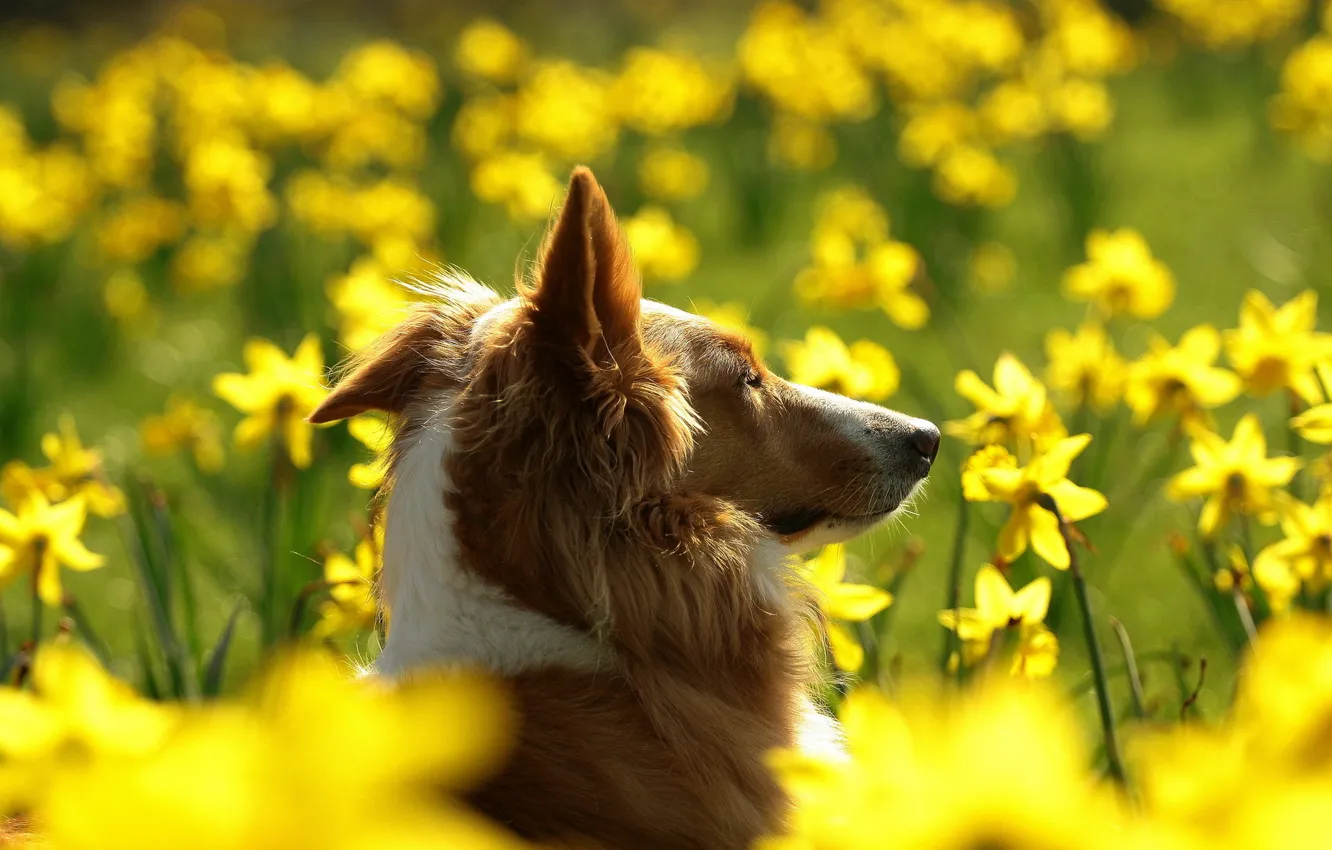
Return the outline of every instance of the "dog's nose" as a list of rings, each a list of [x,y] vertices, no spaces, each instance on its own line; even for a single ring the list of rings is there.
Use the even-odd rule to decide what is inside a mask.
[[[928,464],[932,464],[937,455],[940,443],[940,430],[933,424],[925,420],[915,419],[911,422],[911,431],[909,437],[909,442],[926,460]]]

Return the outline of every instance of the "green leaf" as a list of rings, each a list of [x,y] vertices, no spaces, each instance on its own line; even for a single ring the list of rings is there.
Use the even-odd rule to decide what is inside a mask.
[[[219,694],[226,660],[239,616],[245,607],[245,599],[238,600],[219,638],[210,655],[202,684],[202,693],[205,698],[213,698]]]

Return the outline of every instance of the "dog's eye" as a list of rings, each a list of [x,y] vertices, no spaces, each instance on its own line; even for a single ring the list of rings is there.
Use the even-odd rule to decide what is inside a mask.
[[[755,389],[762,387],[762,377],[760,373],[754,369],[750,369],[744,374],[743,383],[747,386]]]

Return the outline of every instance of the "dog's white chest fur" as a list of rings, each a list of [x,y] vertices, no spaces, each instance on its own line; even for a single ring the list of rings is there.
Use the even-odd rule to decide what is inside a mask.
[[[387,507],[382,589],[392,615],[387,646],[373,667],[377,674],[394,677],[413,667],[444,663],[461,663],[479,666],[504,675],[547,666],[590,671],[607,668],[610,654],[590,636],[522,607],[461,564],[453,517],[445,504],[445,494],[453,489],[444,461],[453,447],[447,400],[437,406],[423,426],[409,436],[396,469],[396,478]]]

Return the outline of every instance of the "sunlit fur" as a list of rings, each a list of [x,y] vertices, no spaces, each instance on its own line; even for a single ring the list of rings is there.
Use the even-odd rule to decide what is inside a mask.
[[[744,341],[699,318],[642,300],[641,286],[610,206],[589,171],[579,169],[530,279],[507,301],[460,275],[437,286],[434,299],[355,365],[311,419],[329,421],[377,408],[395,416],[381,599],[392,613],[392,627],[376,672],[388,678],[432,662],[476,663],[505,678],[520,716],[520,738],[510,763],[471,798],[478,808],[532,839],[617,848],[739,848],[781,827],[788,803],[762,763],[766,751],[798,743],[836,747],[836,731],[808,699],[814,675],[810,635],[818,609],[789,569],[792,552],[859,533],[899,509],[929,468],[912,435],[938,433],[927,423],[782,381],[765,370]]]

